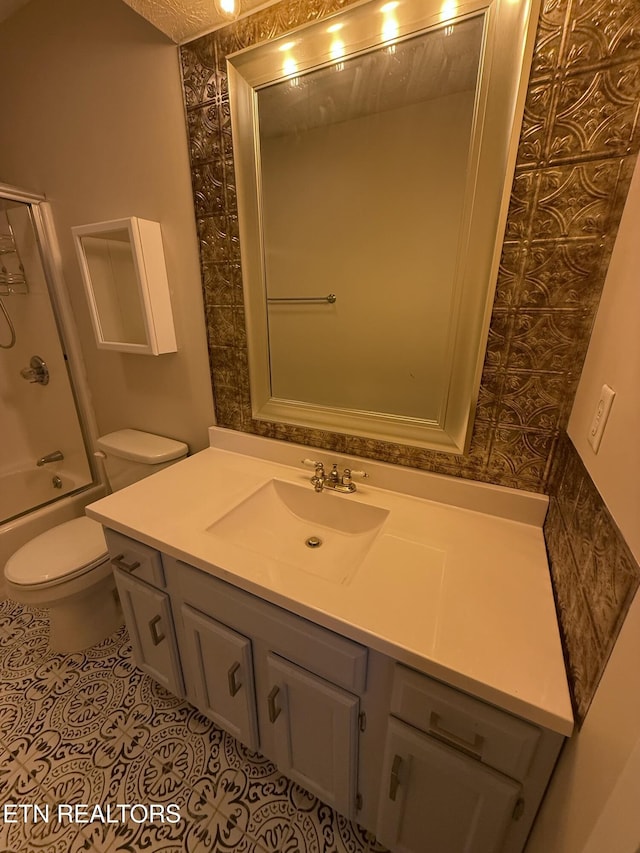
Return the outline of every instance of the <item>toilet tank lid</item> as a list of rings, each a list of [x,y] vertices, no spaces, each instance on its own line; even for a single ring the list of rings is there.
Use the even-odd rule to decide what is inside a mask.
[[[157,464],[178,459],[187,455],[189,450],[188,445],[183,442],[157,435],[134,429],[121,429],[98,438],[96,443],[98,448],[104,452],[127,460],[149,464]]]

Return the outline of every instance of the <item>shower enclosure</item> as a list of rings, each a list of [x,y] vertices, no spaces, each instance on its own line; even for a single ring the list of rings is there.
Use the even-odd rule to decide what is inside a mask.
[[[45,199],[0,184],[0,436],[0,574],[6,560],[15,549],[42,531],[80,514],[84,505],[97,496],[97,480],[87,451],[88,441],[87,407],[82,405],[87,390],[80,387],[83,378],[72,362],[80,357],[69,337],[71,314],[62,285],[60,266],[50,212]]]

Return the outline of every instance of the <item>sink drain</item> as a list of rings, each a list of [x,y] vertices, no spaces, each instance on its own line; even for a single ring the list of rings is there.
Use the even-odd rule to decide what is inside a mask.
[[[305,542],[306,546],[312,549],[319,548],[322,544],[322,540],[318,537],[314,536],[310,536]]]

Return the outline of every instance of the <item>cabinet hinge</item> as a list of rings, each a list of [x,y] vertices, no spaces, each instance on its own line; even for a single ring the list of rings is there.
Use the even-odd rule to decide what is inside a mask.
[[[360,712],[358,716],[359,730],[363,733],[366,729],[366,713],[364,712]]]
[[[525,806],[525,802],[523,798],[519,798],[516,802],[513,810],[512,819],[516,821],[519,820],[524,812]]]
[[[358,792],[356,795],[355,802],[356,811],[360,811],[362,809],[363,801],[362,795]]]

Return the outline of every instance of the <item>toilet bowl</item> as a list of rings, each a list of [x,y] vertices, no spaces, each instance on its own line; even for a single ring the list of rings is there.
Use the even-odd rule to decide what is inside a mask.
[[[96,644],[114,631],[122,622],[113,576],[101,525],[84,516],[61,524],[36,537],[13,554],[5,566],[5,578],[8,596],[24,604],[49,609],[50,646],[56,651],[63,652],[76,651]]]
[[[50,627],[49,644],[54,651],[65,653],[82,650],[102,641],[122,624],[123,620],[103,531],[100,524],[85,516],[61,524],[37,536],[14,553],[7,562],[4,571],[8,596],[19,603],[48,609]],[[109,481],[119,487],[130,484],[187,456],[188,448],[184,443],[135,430],[121,430],[98,439],[99,455],[103,457]]]

